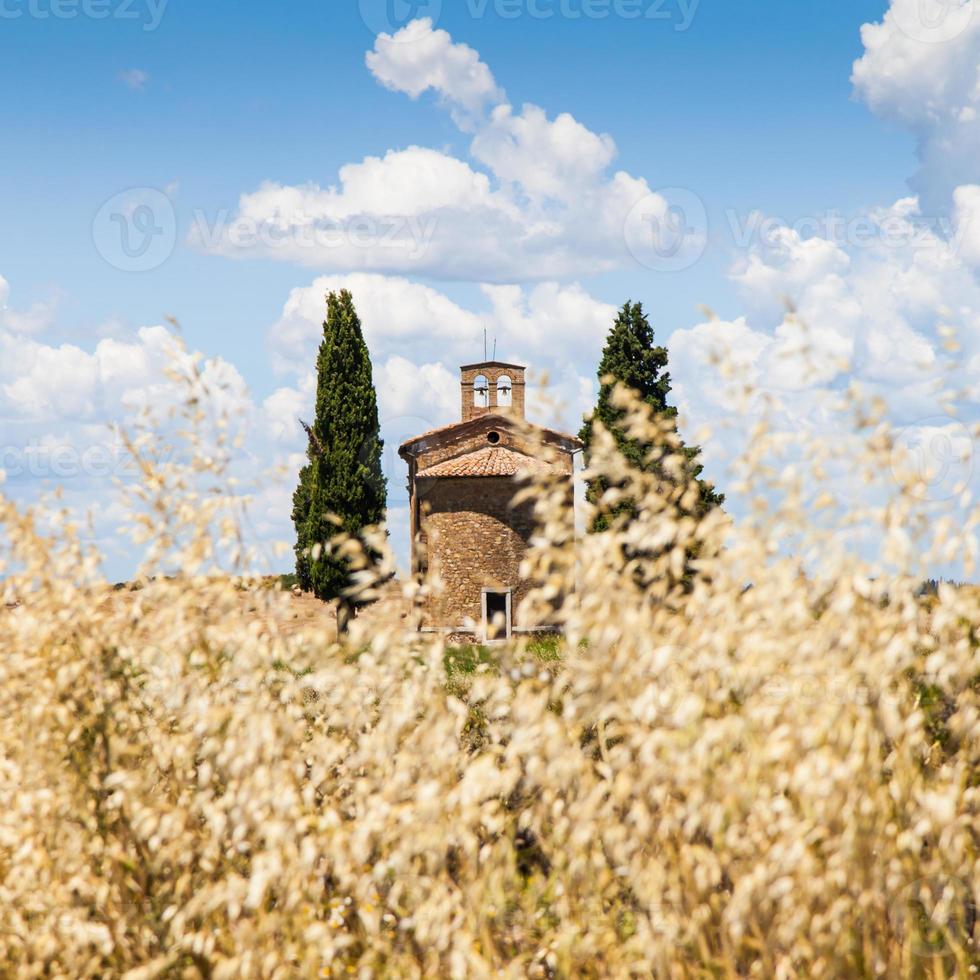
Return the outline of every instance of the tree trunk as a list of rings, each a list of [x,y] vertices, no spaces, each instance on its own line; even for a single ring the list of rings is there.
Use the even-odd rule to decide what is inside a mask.
[[[337,628],[338,638],[347,634],[349,630],[350,621],[353,619],[354,613],[353,605],[347,600],[342,598],[338,600],[337,611]]]

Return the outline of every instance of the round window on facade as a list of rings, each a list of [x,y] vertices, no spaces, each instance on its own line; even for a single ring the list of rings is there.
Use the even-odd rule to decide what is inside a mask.
[[[492,445],[496,445],[500,443],[501,437],[499,433],[495,431],[490,431],[487,436],[487,441]]]

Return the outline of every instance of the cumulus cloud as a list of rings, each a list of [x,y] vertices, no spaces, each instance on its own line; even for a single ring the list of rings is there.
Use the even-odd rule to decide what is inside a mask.
[[[489,68],[474,49],[462,43],[454,43],[447,31],[434,29],[430,18],[413,20],[394,36],[381,33],[373,50],[366,55],[366,62],[373,75],[384,85],[393,91],[404,93],[415,99],[425,92],[434,90],[446,103],[472,114],[479,114],[488,103],[500,103],[504,97]]]
[[[401,278],[354,272],[346,276],[321,276],[308,286],[293,290],[268,338],[273,364],[284,383],[263,405],[267,425],[287,444],[301,450],[304,439],[296,418],[311,419],[315,398],[315,353],[321,340],[326,293],[346,288],[352,290],[372,357],[384,448],[383,464],[389,485],[389,526],[396,555],[408,564],[406,469],[396,450],[403,441],[429,429],[460,420],[459,365],[483,359],[484,329],[499,359],[529,365],[527,403],[528,417],[541,424],[577,433],[583,414],[594,405],[595,383],[593,373],[615,310],[592,297],[579,284],[483,285],[476,303],[464,306],[429,286]]]
[[[958,187],[954,192],[954,205],[955,239],[962,258],[976,270],[980,271],[980,185],[970,184]]]
[[[708,475],[725,485],[729,466],[748,447],[754,422],[764,416],[774,428],[797,437],[844,448],[852,445],[853,418],[841,409],[846,392],[883,400],[887,419],[901,434],[898,443],[925,484],[923,503],[935,514],[956,512],[959,486],[980,490],[980,459],[970,432],[980,419],[980,240],[980,126],[980,12],[972,0],[892,0],[881,22],[862,27],[865,54],[854,64],[853,81],[857,93],[877,115],[906,125],[919,140],[920,169],[910,182],[920,193],[862,215],[867,235],[808,234],[782,225],[740,253],[730,274],[741,293],[744,315],[726,320],[710,320],[673,333],[668,342],[677,403],[691,433],[706,426],[714,433],[705,444]],[[886,499],[895,489],[895,468],[876,474],[876,486],[864,485],[846,466],[828,475],[828,487],[852,505]],[[738,512],[739,497],[729,494],[729,506]],[[870,536],[861,545],[873,549]]]
[[[731,320],[704,322],[670,337],[671,364],[680,408],[693,425],[712,424],[718,433],[708,448],[720,468],[744,448],[750,427],[736,406],[758,415],[775,405],[775,423],[787,430],[833,438],[847,429],[849,421],[833,412],[842,392],[854,385],[867,396],[881,396],[888,404],[891,423],[908,431],[941,434],[956,425],[959,439],[980,416],[980,188],[977,184],[980,155],[980,11],[972,0],[892,0],[881,21],[864,25],[860,34],[866,51],[852,69],[855,91],[877,115],[908,127],[917,136],[920,168],[909,182],[921,193],[867,213],[871,234],[859,242],[817,234],[807,237],[785,226],[738,257],[731,274],[743,297],[745,315]],[[940,390],[957,391],[959,421],[944,423],[949,407]],[[757,392],[747,407],[740,393],[750,386]],[[955,334],[956,355],[950,357],[948,330]],[[728,358],[728,372],[720,371],[720,356]],[[972,468],[975,487],[980,465]]]
[[[103,338],[90,350],[71,344],[48,344],[41,338],[28,338],[0,328],[0,416],[9,422],[90,424],[101,423],[107,426],[131,419],[144,408],[171,404],[174,397],[171,384],[164,374],[176,355],[172,334],[163,326],[142,327],[128,340]],[[237,370],[227,361],[216,359],[208,363],[209,380],[217,391],[244,391],[244,382]]]
[[[643,201],[652,216],[665,215],[669,203],[640,178],[612,169],[617,149],[610,135],[594,133],[566,112],[553,119],[532,103],[515,111],[476,52],[425,20],[416,20],[394,37],[382,35],[366,59],[369,69],[385,87],[414,98],[431,91],[450,110],[459,130],[471,137],[467,161],[435,149],[412,146],[341,167],[337,186],[286,186],[272,181],[241,197],[237,214],[198,221],[190,235],[194,245],[228,256],[260,255],[336,272],[414,273],[437,279],[505,283],[571,278],[635,264],[636,241],[628,241],[627,223]],[[652,221],[639,230],[640,237],[658,245],[664,222]]]
[[[875,210],[869,217],[892,232],[868,247],[847,246],[823,239],[805,239],[787,227],[765,244],[756,245],[732,273],[742,291],[748,315],[727,321],[714,320],[674,332],[669,341],[674,391],[690,432],[707,425],[715,434],[705,445],[709,474],[724,485],[729,464],[748,446],[753,421],[765,415],[777,430],[840,444],[854,425],[849,415],[838,412],[844,392],[857,388],[866,398],[879,397],[887,404],[887,419],[916,445],[967,446],[967,463],[945,458],[933,460],[943,474],[951,470],[980,490],[980,465],[968,431],[980,418],[980,286],[973,272],[966,244],[921,228],[916,202],[903,199],[892,208]],[[851,485],[851,504],[869,498],[869,489]],[[958,392],[953,419],[945,392]],[[836,488],[853,479],[853,474],[841,473]],[[955,332],[957,351],[951,352],[948,331]],[[950,489],[930,484],[926,492]],[[885,484],[893,475],[879,474]]]
[[[282,376],[294,379],[293,388],[305,391],[312,406],[312,369],[322,333],[326,293],[346,288],[354,293],[368,345],[373,355],[382,416],[389,418],[418,417],[435,427],[459,418],[458,365],[482,359],[484,330],[496,348],[498,358],[549,370],[548,378],[539,377],[529,393],[529,409],[540,421],[577,430],[592,393],[591,375],[615,312],[612,307],[595,299],[578,284],[543,283],[532,286],[481,286],[483,301],[479,308],[466,308],[434,288],[399,277],[356,273],[344,276],[324,276],[290,294],[280,318],[269,333],[274,366]]]
[[[477,131],[470,150],[474,158],[487,166],[502,183],[518,186],[533,200],[566,199],[583,187],[598,182],[616,155],[615,142],[606,134],[595,134],[566,112],[550,121],[542,108],[528,103],[517,115],[478,53],[465,44],[455,43],[445,30],[434,30],[429,19],[413,20],[395,38],[383,34],[365,60],[375,77],[389,89],[417,98],[425,91],[435,91],[445,103],[470,111],[478,118],[470,123]],[[489,119],[480,117],[487,106],[492,106]]]
[[[57,310],[59,297],[57,292],[47,299],[36,302],[27,310],[18,310],[8,305],[10,294],[9,283],[0,275],[0,328],[10,332],[23,335],[36,333],[45,330],[53,321]]]
[[[167,413],[184,397],[167,375],[168,368],[189,364],[196,355],[178,350],[171,332],[162,326],[145,326],[125,336],[106,337],[89,346],[55,342],[46,335],[57,333],[54,324],[25,333],[19,314],[5,307],[0,318],[0,430],[4,432],[0,453],[4,493],[22,505],[33,505],[58,487],[63,493],[60,505],[68,508],[108,557],[107,573],[119,577],[133,573],[136,562],[121,526],[124,515],[117,486],[131,484],[139,473],[120,435],[120,429],[133,433],[144,410],[153,410],[165,433],[168,429]],[[244,486],[259,484],[261,472],[296,446],[279,438],[272,420],[256,408],[236,367],[220,357],[201,361],[202,379],[214,396],[214,409],[242,422],[251,440],[231,461]],[[0,277],[0,305],[10,294],[7,282]],[[282,519],[278,525],[279,537],[286,528]]]
[[[345,165],[331,186],[266,183],[241,198],[236,215],[197,225],[191,237],[201,247],[227,256],[264,255],[326,272],[290,293],[268,337],[278,387],[258,405],[243,393],[238,410],[251,426],[240,464],[254,472],[279,463],[290,477],[267,483],[257,503],[256,534],[288,539],[289,494],[306,447],[298,419],[313,415],[315,351],[322,334],[326,292],[349,287],[355,296],[374,361],[389,478],[392,527],[404,522],[404,469],[395,452],[403,438],[458,418],[458,365],[482,358],[484,329],[496,343],[498,357],[549,370],[549,385],[535,384],[529,393],[529,414],[538,421],[574,431],[594,399],[594,368],[615,310],[586,293],[576,278],[635,263],[636,241],[626,242],[631,220],[654,238],[645,245],[655,251],[670,203],[640,178],[612,169],[617,151],[612,137],[592,131],[565,112],[552,119],[536,105],[512,106],[477,52],[424,21],[410,23],[396,38],[381,35],[366,64],[384,87],[415,99],[433,93],[469,142],[465,160],[441,150],[412,145]],[[895,424],[957,442],[937,393],[940,378],[960,389],[969,422],[980,398],[980,186],[977,182],[978,18],[965,19],[945,0],[934,0],[959,19],[939,23],[915,21],[933,0],[894,0],[881,22],[863,27],[865,54],[854,66],[855,88],[875,112],[909,126],[920,140],[919,194],[868,212],[875,233],[862,243],[782,227],[742,253],[731,273],[744,303],[740,316],[697,324],[667,337],[676,398],[689,439],[707,424],[716,434],[704,444],[708,476],[725,487],[728,464],[746,445],[753,417],[775,404],[775,422],[789,431],[834,437],[845,430],[831,406],[852,382],[890,402]],[[58,445],[91,441],[94,430],[164,395],[161,365],[167,331],[149,326],[131,337],[105,338],[89,349],[42,340],[52,310],[12,311],[8,284],[0,277],[0,417],[47,452]],[[475,283],[469,303],[413,280],[410,275]],[[944,327],[956,329],[962,350],[951,368]],[[235,391],[245,387],[230,363],[213,367]],[[948,209],[949,223],[923,220],[938,200]],[[757,389],[744,415],[740,390]],[[393,542],[405,556],[408,538],[403,534]]]
[[[517,116],[510,105],[500,105],[494,109],[488,124],[480,128],[472,143],[471,152],[476,159],[485,164],[500,181],[513,185],[535,201],[553,200],[572,203],[579,193],[602,185],[603,173],[616,156],[616,145],[610,136],[592,132],[566,112],[550,121],[542,108],[527,104]]]
[[[853,82],[857,92],[875,113],[908,127],[917,138],[921,168],[912,181],[929,208],[947,206],[954,187],[977,180],[977,161],[980,157],[980,6],[973,0],[893,0],[881,22],[863,25],[860,35],[866,51],[854,65]]]
[[[408,553],[405,469],[396,449],[407,437],[459,419],[459,364],[482,358],[484,328],[500,358],[550,370],[546,380],[538,370],[530,377],[529,415],[539,422],[575,431],[593,398],[592,371],[614,311],[575,284],[485,286],[476,291],[476,302],[465,306],[433,288],[401,278],[359,273],[345,276],[325,276],[291,292],[269,334],[269,349],[281,384],[257,403],[234,365],[219,356],[202,361],[206,383],[217,399],[217,411],[226,411],[243,426],[244,440],[231,459],[232,470],[253,493],[248,530],[253,543],[263,547],[291,538],[290,497],[306,449],[300,420],[312,420],[315,398],[315,353],[322,336],[326,292],[346,288],[353,290],[373,360],[385,451],[393,545],[404,563]],[[165,412],[180,396],[165,373],[175,357],[185,362],[194,355],[177,353],[171,332],[161,326],[146,326],[130,334],[102,338],[89,345],[66,344],[17,332],[0,319],[0,417],[5,435],[0,467],[7,475],[4,491],[23,503],[35,502],[43,492],[63,486],[65,503],[77,516],[88,515],[96,542],[111,555],[110,575],[130,575],[135,564],[120,528],[121,516],[114,481],[132,482],[138,475],[113,427],[132,428],[143,409]],[[0,278],[0,304],[9,298],[9,285]]]

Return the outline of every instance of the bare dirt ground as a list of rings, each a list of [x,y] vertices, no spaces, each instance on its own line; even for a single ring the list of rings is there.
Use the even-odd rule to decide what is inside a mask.
[[[323,602],[308,594],[294,590],[288,594],[287,619],[279,621],[279,629],[286,634],[307,632],[311,629],[326,629],[331,639],[336,639],[337,621],[337,604],[333,602]],[[361,631],[372,632],[382,625],[402,626],[409,629],[411,622],[411,604],[402,594],[402,582],[395,580],[382,587],[380,598],[374,603],[361,609],[352,624],[351,631],[355,637]]]
[[[220,615],[258,623],[260,632],[269,631],[285,637],[313,633],[321,635],[329,642],[335,642],[337,637],[337,602],[322,602],[312,595],[295,590],[281,590],[278,579],[265,579],[250,588],[241,589],[231,593],[241,608],[222,608]],[[355,641],[383,626],[405,629],[412,629],[412,604],[402,594],[403,583],[397,580],[385,584],[377,601],[361,609],[351,626],[351,640]],[[124,586],[103,591],[94,600],[101,609],[118,611],[120,606],[135,605],[139,592]],[[0,604],[0,623],[6,614],[15,610],[20,603]],[[267,601],[273,595],[275,602]]]

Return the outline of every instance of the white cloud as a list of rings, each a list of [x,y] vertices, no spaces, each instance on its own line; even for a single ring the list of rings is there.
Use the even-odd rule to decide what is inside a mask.
[[[958,187],[954,192],[954,210],[955,240],[962,258],[976,270],[980,270],[980,184],[970,184]]]
[[[297,386],[287,386],[279,388],[265,399],[262,404],[262,416],[270,436],[274,442],[293,447],[302,446],[303,434],[300,420],[309,422],[310,414],[309,410],[315,400],[315,391],[312,383],[313,377],[312,372],[297,381]]]
[[[256,522],[259,537],[289,537],[289,498],[305,445],[299,418],[310,420],[314,399],[313,366],[329,291],[348,287],[354,294],[374,360],[394,525],[403,518],[404,469],[394,452],[404,437],[459,418],[458,364],[480,359],[485,329],[501,357],[550,371],[549,387],[529,390],[530,416],[573,432],[595,395],[593,372],[614,312],[573,280],[634,263],[623,232],[638,202],[649,202],[642,215],[663,215],[668,203],[640,178],[611,170],[617,151],[612,137],[592,131],[565,112],[552,119],[538,106],[513,107],[476,51],[418,20],[393,39],[382,35],[366,63],[383,86],[414,98],[433,92],[470,143],[468,158],[414,145],[342,166],[334,186],[265,184],[241,198],[235,221],[191,235],[198,245],[226,255],[264,255],[330,272],[292,291],[268,340],[280,386],[256,407],[232,365],[219,361],[210,368],[216,385],[225,384],[252,430],[239,464],[254,473],[280,463],[290,476],[263,487]],[[908,197],[868,215],[879,234],[861,245],[782,228],[743,256],[732,273],[744,299],[744,316],[678,330],[668,339],[675,396],[690,436],[705,423],[717,433],[705,446],[709,475],[725,486],[725,466],[745,444],[751,420],[738,414],[737,388],[750,384],[778,402],[775,423],[791,431],[835,436],[845,430],[827,407],[851,381],[890,400],[896,423],[939,432],[936,383],[945,365],[941,326],[957,327],[963,348],[961,365],[948,379],[980,401],[980,195],[976,117],[980,102],[977,17],[939,43],[914,29],[918,0],[894,0],[882,23],[864,27],[865,56],[854,65],[854,86],[875,112],[909,126],[920,140],[922,168],[917,180],[930,199],[952,206],[948,228],[924,221],[918,197]],[[167,331],[152,326],[131,337],[105,338],[91,349],[41,342],[51,310],[8,310],[9,285],[0,277],[0,416],[46,447],[91,442],[94,429],[169,396],[161,372]],[[410,274],[478,283],[476,302],[465,302],[406,277]],[[712,353],[728,350],[733,372],[723,377]],[[762,412],[762,397],[755,398],[749,415]]]
[[[479,317],[461,307],[436,290],[403,278],[353,272],[347,276],[320,276],[309,286],[294,289],[288,298],[279,321],[271,328],[269,341],[273,356],[273,365],[280,374],[300,374],[311,369],[316,348],[322,336],[322,324],[325,318],[325,297],[330,292],[347,288],[353,293],[368,344],[376,358],[384,354],[417,357],[420,351],[458,349],[469,341],[475,345],[478,336],[482,339],[482,325]]]
[[[486,321],[492,336],[498,336],[507,349],[537,365],[576,363],[597,364],[605,338],[615,316],[615,307],[596,300],[577,283],[562,285],[552,281],[530,287],[510,286],[484,286],[483,291],[492,304],[492,316]]]
[[[394,36],[381,33],[373,50],[366,55],[366,62],[373,75],[389,89],[407,94],[413,99],[430,90],[435,91],[445,102],[474,114],[479,114],[488,103],[498,104],[504,97],[487,65],[481,61],[478,53],[467,45],[453,42],[451,37],[445,30],[434,30],[431,18],[413,20]]]
[[[853,81],[857,92],[877,114],[907,126],[918,139],[921,168],[912,183],[930,207],[945,207],[955,186],[977,180],[977,162],[980,157],[980,128],[975,124],[980,103],[980,5],[971,0],[893,0],[881,22],[863,25],[861,35],[866,53],[854,64]]]
[[[804,239],[791,229],[783,229],[768,243],[755,249],[736,267],[733,277],[742,290],[748,308],[756,321],[772,324],[777,307],[789,300],[801,321],[808,326],[817,349],[851,362],[845,371],[831,371],[831,376],[849,371],[884,382],[905,383],[934,368],[937,361],[936,328],[943,321],[960,326],[968,345],[976,344],[976,311],[980,310],[980,290],[971,265],[971,213],[975,195],[963,191],[959,218],[962,232],[947,239],[940,231],[924,228],[914,199],[899,200],[893,207],[876,209],[867,216],[876,233],[867,244],[851,246],[818,238]]]
[[[255,409],[238,370],[222,358],[202,359],[188,352],[178,353],[172,334],[162,326],[144,327],[127,336],[102,338],[89,347],[48,341],[41,329],[29,335],[21,330],[18,316],[5,309],[0,316],[0,427],[5,435],[0,450],[0,468],[6,477],[2,492],[23,505],[35,505],[58,486],[63,492],[62,505],[82,520],[90,539],[107,553],[109,575],[131,575],[137,562],[120,527],[122,514],[116,483],[131,484],[138,472],[116,429],[120,427],[134,434],[141,411],[152,408],[164,434],[175,435],[168,414],[185,396],[167,376],[167,369],[198,361],[201,379],[212,395],[215,414],[225,412],[251,432],[252,442],[231,459],[244,487],[261,481],[261,473],[277,459],[271,421]],[[10,293],[8,283],[0,276],[0,305]]]
[[[95,391],[98,378],[97,359],[74,346],[66,345],[54,348],[38,344],[31,347],[28,356],[29,368],[0,386],[4,402],[15,412],[30,418],[55,418],[91,417],[95,407]]]
[[[23,335],[32,334],[45,330],[53,321],[58,306],[59,296],[56,291],[48,299],[36,302],[27,310],[18,310],[11,308],[8,304],[10,293],[9,283],[0,275],[0,329]]]
[[[441,362],[416,364],[406,358],[395,355],[379,363],[374,372],[379,399],[379,414],[389,442],[393,437],[393,428],[401,429],[402,440],[427,429],[458,420],[460,409],[459,382],[458,374]],[[410,426],[425,423],[414,432],[404,431],[406,424]]]
[[[433,30],[430,19],[412,21],[394,39],[383,34],[365,60],[373,75],[389,89],[417,98],[424,92],[434,90],[445,103],[468,110],[478,118],[460,123],[462,127],[477,129],[470,149],[474,158],[487,166],[500,182],[517,186],[533,200],[553,199],[566,200],[583,187],[598,181],[617,153],[611,136],[591,132],[566,112],[551,121],[540,107],[528,103],[517,116],[485,63],[481,62],[476,51],[464,44],[455,43],[445,30]],[[483,116],[484,108],[491,106],[489,118]]]
[[[471,147],[473,157],[486,165],[501,182],[514,185],[532,201],[552,200],[573,203],[580,193],[602,186],[603,174],[616,155],[615,143],[609,135],[595,134],[567,113],[562,113],[554,120],[549,120],[543,109],[529,104],[516,116],[511,105],[500,105],[493,110],[489,123],[479,128]]]
[[[345,276],[321,276],[309,286],[293,290],[270,337],[274,365],[281,374],[294,376],[311,393],[311,371],[322,334],[326,293],[346,288],[352,290],[373,359],[383,412],[393,416],[416,414],[440,425],[458,418],[458,365],[482,359],[484,329],[501,360],[513,360],[550,373],[548,389],[564,406],[558,419],[567,427],[577,430],[583,409],[582,382],[591,390],[591,376],[615,313],[612,306],[598,301],[577,284],[540,283],[532,287],[484,285],[481,290],[488,305],[481,310],[463,307],[435,289],[398,277],[356,273]],[[551,423],[557,420],[544,392],[531,392],[529,408],[539,408]],[[405,401],[414,399],[417,412]]]
[[[144,406],[164,406],[172,402],[174,392],[164,373],[175,354],[172,334],[163,326],[141,327],[133,339],[102,338],[91,351],[72,344],[51,345],[38,338],[27,338],[0,327],[0,416],[9,420],[36,423],[61,422],[114,424],[133,417]],[[209,362],[208,379],[219,396],[222,391],[233,391],[232,398],[244,389],[244,382],[234,367],[221,359]]]
[[[637,264],[627,240],[627,223],[637,204],[649,198],[652,212],[663,213],[668,203],[641,178],[610,170],[617,151],[611,136],[594,133],[566,112],[553,119],[532,103],[515,112],[475,51],[423,20],[411,22],[394,40],[382,34],[366,62],[385,87],[415,97],[432,90],[449,109],[461,133],[472,134],[468,161],[434,149],[412,146],[341,167],[338,186],[285,186],[271,181],[241,197],[237,214],[230,220],[198,221],[190,236],[193,244],[227,256],[263,256],[336,272],[414,273],[438,279],[504,283],[573,278]],[[651,225],[642,232],[656,244],[659,226]]]
[[[283,220],[292,216],[332,218],[339,221],[369,214],[419,216],[445,208],[477,207],[499,207],[501,202],[494,201],[487,176],[472,171],[467,164],[434,150],[414,146],[402,151],[390,151],[383,158],[369,157],[359,163],[346,165],[340,169],[340,188],[321,189],[313,185],[294,187],[267,183],[254,193],[243,198],[241,213],[244,218],[262,218],[272,215]]]
[[[291,539],[290,498],[306,446],[299,420],[311,421],[315,398],[315,353],[321,338],[327,291],[352,288],[373,357],[394,527],[404,517],[405,469],[396,447],[413,434],[460,419],[459,364],[480,358],[485,327],[501,359],[522,361],[533,369],[528,394],[529,414],[537,421],[575,431],[593,396],[591,373],[614,311],[576,285],[486,286],[476,293],[476,304],[465,306],[432,288],[400,278],[359,273],[346,276],[325,276],[289,294],[279,321],[270,331],[269,343],[282,384],[256,405],[234,365],[220,358],[197,359],[215,403],[215,414],[226,412],[244,427],[245,442],[231,455],[232,472],[256,494],[247,531],[256,545]],[[121,530],[115,480],[130,483],[138,476],[113,428],[118,424],[132,431],[142,410],[153,409],[167,431],[166,413],[182,398],[166,374],[174,356],[186,367],[197,355],[176,352],[170,332],[161,326],[144,327],[133,333],[96,339],[89,345],[65,344],[16,332],[0,319],[0,413],[6,444],[0,447],[0,466],[8,476],[3,492],[26,504],[59,485],[64,488],[64,503],[76,516],[90,516],[94,539],[110,556],[110,575],[131,575],[136,562]],[[403,534],[392,541],[403,561],[407,560],[408,538]],[[9,285],[0,278],[0,304],[10,295]],[[544,387],[540,369],[548,367],[550,376]]]
[[[888,419],[897,427],[936,429],[935,419],[947,415],[941,391],[959,391],[959,421],[971,424],[980,418],[980,284],[974,276],[967,242],[949,241],[940,234],[920,228],[916,202],[903,199],[892,208],[875,210],[871,218],[895,234],[868,247],[847,246],[821,239],[805,240],[788,228],[754,249],[733,272],[751,315],[730,321],[712,321],[674,332],[669,339],[671,369],[678,406],[690,432],[707,424],[715,433],[706,447],[709,474],[724,486],[726,467],[746,448],[753,418],[768,413],[777,430],[839,442],[847,439],[853,421],[831,410],[845,390],[854,384],[867,396],[880,396],[888,405]],[[945,327],[953,327],[961,348],[953,360],[945,347]],[[973,208],[976,194],[960,194],[962,209]],[[857,503],[865,491],[855,486],[850,503]],[[791,301],[795,312],[788,312],[784,301]],[[755,393],[745,402],[747,387]]]

